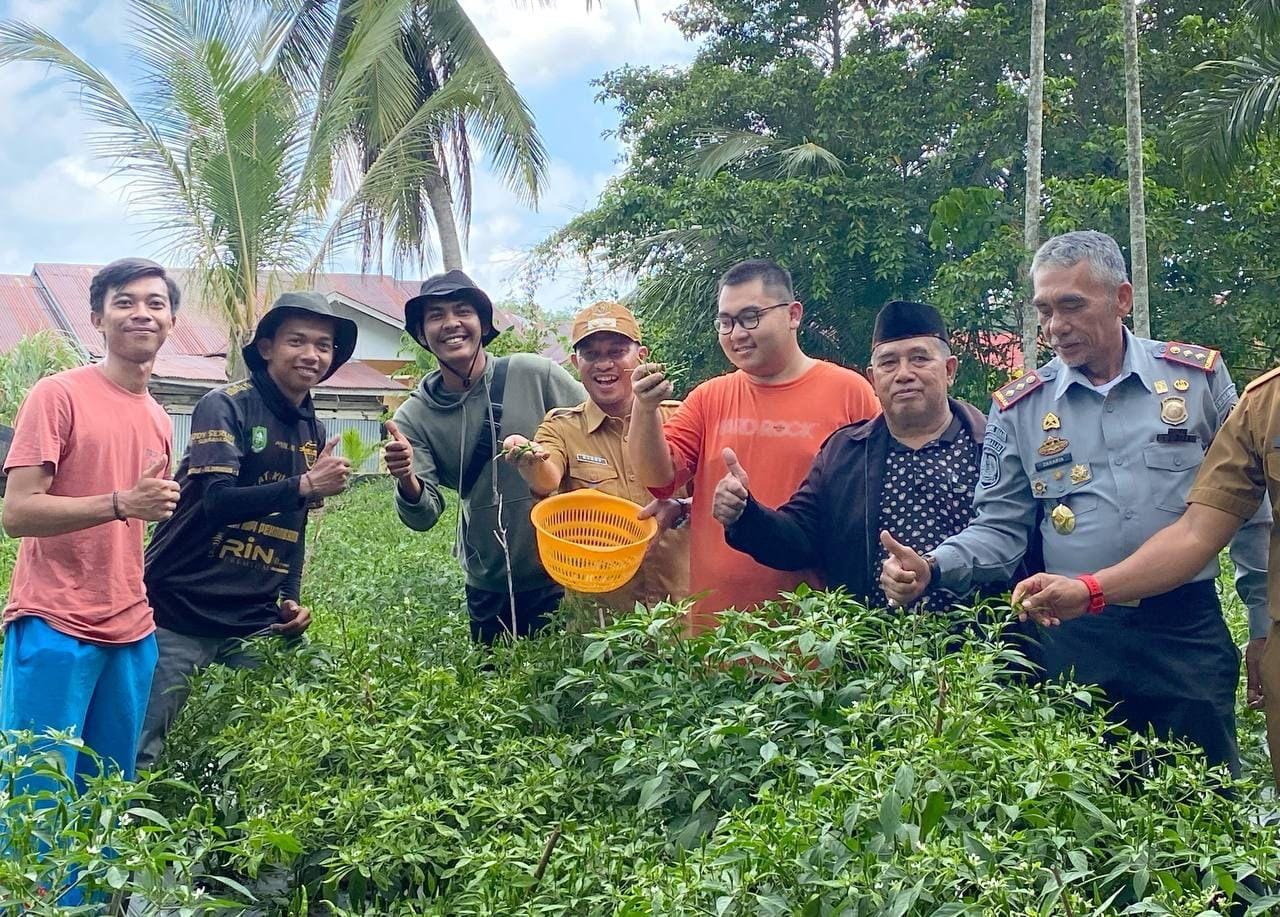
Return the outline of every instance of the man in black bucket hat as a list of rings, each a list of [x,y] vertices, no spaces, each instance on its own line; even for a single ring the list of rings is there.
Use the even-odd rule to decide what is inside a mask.
[[[563,367],[544,357],[522,353],[495,359],[484,350],[496,337],[491,300],[463,271],[453,270],[427,279],[405,308],[405,330],[436,357],[441,369],[428,374],[386,427],[392,438],[384,453],[388,470],[398,481],[394,502],[401,520],[409,527],[422,532],[434,527],[445,505],[441,487],[453,490],[461,497],[456,548],[466,576],[466,598],[472,638],[487,645],[503,634],[527,635],[543,627],[563,596],[563,588],[551,581],[540,563],[529,513],[533,497],[526,482],[510,463],[494,461],[503,438],[516,433],[530,439],[550,409],[580,404],[587,395]]]
[[[265,636],[296,638],[309,626],[310,613],[298,604],[308,505],[345,489],[351,466],[347,459],[332,454],[338,439],[328,440],[311,401],[311,387],[328,378],[353,355],[357,337],[356,323],[339,315],[321,293],[293,292],[281,295],[258,324],[252,340],[242,350],[250,378],[212,390],[198,401],[192,416],[190,442],[177,474],[182,494],[172,517],[158,526],[146,554],[145,583],[155,615],[158,659],[139,748],[138,767],[149,770],[160,754],[168,728],[186,700],[186,682],[193,672],[214,662],[251,668],[258,659],[245,651],[243,638]]]

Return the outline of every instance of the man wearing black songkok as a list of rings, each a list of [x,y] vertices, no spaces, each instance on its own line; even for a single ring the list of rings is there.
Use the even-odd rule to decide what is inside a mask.
[[[731,468],[714,494],[713,515],[725,526],[727,544],[776,569],[818,569],[828,588],[842,587],[874,608],[887,605],[877,578],[887,551],[878,534],[884,531],[923,554],[969,523],[986,425],[983,414],[967,403],[949,397],[948,391],[956,376],[957,358],[950,351],[945,323],[936,309],[925,303],[894,301],[884,306],[876,317],[869,376],[884,411],[880,416],[843,427],[832,434],[823,445],[803,483],[786,504],[774,510],[753,500],[747,485],[749,469]],[[925,600],[940,608],[957,597],[933,593]]]

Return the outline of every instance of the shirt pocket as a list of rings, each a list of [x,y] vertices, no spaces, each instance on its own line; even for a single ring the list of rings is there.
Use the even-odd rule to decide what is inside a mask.
[[[619,477],[618,471],[611,466],[579,461],[571,461],[568,471],[572,488],[576,490],[589,488],[610,491],[616,488]]]
[[[1054,480],[1051,476],[1049,480],[1043,480],[1044,488],[1042,493],[1035,493],[1040,508],[1042,529],[1046,535],[1057,534],[1052,522],[1052,511],[1060,504],[1065,505],[1077,519],[1098,509],[1099,500],[1096,494],[1081,490],[1067,479]]]
[[[1181,514],[1186,510],[1186,497],[1195,478],[1195,473],[1204,461],[1204,453],[1198,443],[1163,443],[1155,442],[1144,447],[1144,461],[1149,473],[1152,497],[1157,508],[1169,512]]]

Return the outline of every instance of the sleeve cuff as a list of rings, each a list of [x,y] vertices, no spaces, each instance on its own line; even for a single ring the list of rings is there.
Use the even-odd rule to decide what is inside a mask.
[[[1243,520],[1249,520],[1254,514],[1261,503],[1261,496],[1257,499],[1249,499],[1211,487],[1200,486],[1192,488],[1187,497],[1187,502],[1205,505],[1222,511],[1238,517]]]
[[[930,591],[941,589],[956,594],[963,594],[967,592],[971,575],[955,549],[944,544],[931,552],[937,564],[937,579],[930,582]]]

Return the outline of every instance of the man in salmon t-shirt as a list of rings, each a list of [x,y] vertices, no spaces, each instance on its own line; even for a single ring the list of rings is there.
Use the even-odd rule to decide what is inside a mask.
[[[741,261],[722,276],[715,324],[721,347],[737,370],[698,385],[664,427],[657,406],[673,392],[658,364],[644,363],[633,372],[634,405],[629,432],[629,449],[638,474],[656,492],[693,480],[695,497],[691,517],[691,593],[698,597],[688,623],[693,634],[715,626],[719,612],[728,608],[747,609],[806,582],[820,585],[813,571],[780,571],[767,568],[726,545],[723,528],[713,519],[711,496],[730,461],[753,470],[752,493],[775,506],[789,498],[804,478],[823,441],[839,427],[878,415],[879,405],[868,381],[853,371],[806,356],[797,342],[804,307],[795,297],[789,272],[769,259]]]
[[[42,379],[31,389],[17,415],[13,442],[4,464],[8,475],[2,525],[9,536],[22,538],[4,613],[3,681],[0,687],[0,730],[71,730],[107,763],[131,778],[156,655],[152,614],[143,586],[143,545],[146,523],[170,517],[180,492],[168,477],[172,448],[170,421],[147,390],[155,355],[174,325],[180,291],[158,263],[124,258],[105,267],[92,278],[89,297],[92,323],[104,336],[106,358],[100,363],[76,368]],[[65,743],[56,748],[83,791],[85,776],[97,772],[93,760]]]

